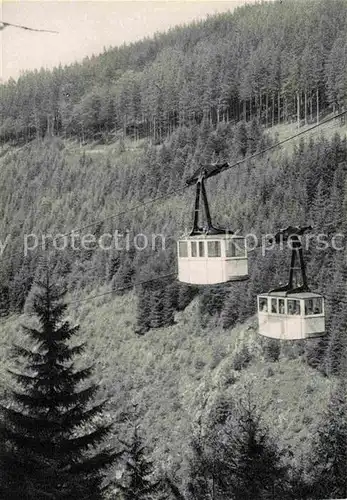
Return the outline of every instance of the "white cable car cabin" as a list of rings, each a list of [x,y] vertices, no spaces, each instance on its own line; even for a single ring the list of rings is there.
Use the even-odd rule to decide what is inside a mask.
[[[325,322],[324,299],[321,295],[310,292],[287,293],[282,291],[274,292],[267,294],[258,295],[258,306],[259,334],[268,337],[278,339],[296,340],[319,337],[325,334]]]
[[[222,165],[212,165],[201,168],[187,181],[187,185],[196,184],[196,192],[193,229],[190,234],[180,239],[177,244],[178,262],[178,280],[184,283],[200,285],[209,285],[223,283],[231,281],[248,279],[248,265],[245,238],[225,229],[213,227],[204,183],[205,179],[221,172],[228,164]],[[207,229],[199,227],[200,194],[202,195],[207,223]]]
[[[300,236],[311,227],[289,227],[280,231],[275,237],[277,242],[291,240],[291,245],[292,253],[288,284],[273,290],[269,292],[258,295],[258,312],[259,334],[271,338],[283,340],[300,340],[317,337],[325,335],[325,320],[324,297],[317,293],[311,292],[308,286]],[[302,285],[297,287],[293,287],[294,275],[294,271],[301,271],[301,278]],[[300,267],[295,267],[295,261],[298,256],[300,263]]]
[[[238,280],[243,280],[248,278],[248,263],[245,242],[245,238],[229,234],[220,235],[206,234],[198,234],[200,235],[189,236],[178,241],[178,277],[179,281],[190,284],[215,284]]]

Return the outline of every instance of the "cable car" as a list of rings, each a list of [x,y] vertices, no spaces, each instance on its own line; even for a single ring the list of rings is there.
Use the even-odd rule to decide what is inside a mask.
[[[177,242],[178,264],[178,280],[184,283],[200,285],[207,285],[223,283],[230,281],[243,280],[248,278],[248,263],[245,238],[229,230],[213,226],[204,182],[208,178],[221,172],[227,164],[213,165],[201,168],[187,181],[187,185],[196,184],[196,192],[193,227],[192,231]],[[200,201],[200,195],[202,196],[207,224],[206,228],[199,227]]]
[[[311,292],[308,285],[307,280],[301,240],[300,236],[312,226],[305,227],[289,227],[280,231],[276,234],[275,238],[277,243],[290,240],[291,244],[292,253],[288,284],[273,290],[267,293],[260,294],[257,298],[258,304],[258,312],[259,334],[268,337],[276,339],[299,340],[317,337],[325,335],[325,321],[324,298],[321,294]],[[294,287],[294,271],[301,271],[302,285]],[[295,262],[298,257],[301,267],[295,267]]]

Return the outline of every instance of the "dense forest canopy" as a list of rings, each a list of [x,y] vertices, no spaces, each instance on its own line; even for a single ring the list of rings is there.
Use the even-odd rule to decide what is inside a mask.
[[[294,120],[309,122],[327,108],[341,109],[346,101],[347,14],[344,0],[312,0],[304,2],[289,0],[285,2],[272,2],[240,7],[234,11],[212,16],[203,21],[170,30],[166,33],[125,46],[109,49],[99,56],[94,56],[71,66],[25,73],[16,82],[12,80],[1,86],[1,98],[0,111],[2,119],[0,135],[2,141],[20,142],[50,134],[79,138],[83,141],[95,138],[106,140],[118,130],[134,137],[150,137],[160,141],[178,126],[200,123],[204,117],[213,122],[247,120],[256,118],[266,125]]]

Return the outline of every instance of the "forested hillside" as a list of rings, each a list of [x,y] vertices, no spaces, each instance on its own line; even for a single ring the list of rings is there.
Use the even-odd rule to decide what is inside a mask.
[[[322,478],[332,463],[336,436],[347,436],[340,403],[344,412],[347,348],[347,251],[344,236],[347,232],[347,140],[345,116],[332,120],[335,112],[343,113],[347,105],[347,5],[343,0],[315,1],[268,2],[245,7],[126,46],[110,49],[77,65],[24,74],[16,82],[10,81],[0,87],[0,212],[1,218],[0,309],[3,325],[0,355],[5,368],[10,367],[9,345],[19,339],[17,316],[31,311],[33,284],[47,261],[56,280],[69,289],[68,319],[79,322],[87,348],[80,365],[96,361],[94,380],[101,382],[98,398],[109,397],[108,418],[124,426],[124,415],[133,401],[138,404],[141,424],[155,462],[156,475],[169,474],[187,500],[249,500],[255,498],[245,471],[231,486],[228,481],[235,471],[225,468],[217,481],[213,471],[235,459],[232,451],[239,448],[238,465],[246,459],[247,428],[260,441],[268,466],[261,480],[273,485],[271,493],[265,488],[259,499],[313,499],[347,493],[347,485]],[[249,254],[250,279],[246,282],[196,288],[176,282],[176,239],[192,225],[194,190],[184,180],[202,164],[228,161],[241,163],[206,182],[214,222],[258,239],[289,225],[313,225],[312,237],[306,253],[309,285],[326,298],[327,336],[315,340],[294,342],[261,340],[256,332],[256,295],[287,280],[290,249],[253,249]],[[72,248],[72,230],[80,236],[118,232],[130,238],[126,249]],[[330,117],[329,129],[323,127],[253,159],[247,158],[312,124],[318,124]],[[149,246],[139,251],[132,242],[136,234],[146,235]],[[1,374],[1,392],[6,394],[9,378],[4,368]],[[240,396],[250,394],[246,407],[238,408]],[[250,489],[242,496],[238,487],[247,483]],[[331,244],[339,233],[339,249]],[[168,492],[154,498],[170,498]]]
[[[257,119],[266,126],[290,121],[305,122],[316,120],[328,108],[334,111],[343,107],[347,94],[345,73],[347,52],[347,18],[344,0],[316,0],[303,2],[290,0],[285,2],[272,2],[238,8],[232,13],[221,14],[191,25],[173,29],[166,33],[126,46],[106,50],[103,54],[85,60],[82,64],[25,74],[17,82],[11,81],[3,85],[0,111],[2,118],[0,133],[1,140],[21,143],[47,134],[78,138],[82,141],[98,138],[104,141],[112,140],[116,130],[135,138],[148,137],[160,142],[178,126],[199,124],[204,118],[212,123]]]
[[[54,250],[48,236],[46,244],[41,236],[64,234],[74,229],[81,235],[91,233],[97,236],[117,230],[124,234],[128,230],[131,237],[139,233],[146,234],[150,243],[144,251],[136,251],[132,242],[127,251],[113,249],[106,251],[96,246],[88,251],[77,245],[76,250],[71,248],[71,236],[64,251],[55,250],[51,256],[52,266],[71,291],[105,284],[114,289],[176,272],[175,238],[192,223],[193,190],[187,190],[137,210],[128,210],[131,206],[184,186],[184,178],[200,161],[207,162],[217,156],[232,161],[261,148],[270,141],[253,122],[247,126],[220,124],[216,130],[209,123],[193,128],[180,128],[161,146],[122,144],[80,152],[78,148],[57,138],[49,139],[7,152],[2,159],[1,184],[5,194],[2,198],[2,234],[10,236],[1,261],[2,314],[22,310],[41,259],[46,252],[43,247]],[[277,150],[275,155],[249,161],[209,182],[213,216],[221,224],[245,234],[253,233],[259,237],[290,224],[313,224],[315,237],[323,233],[328,244],[324,252],[317,241],[309,247],[308,270],[312,288],[327,295],[327,312],[338,331],[345,320],[345,250],[334,250],[331,245],[333,236],[346,230],[346,183],[347,143],[337,135],[331,140],[319,137],[306,144],[302,140],[292,154]],[[259,248],[249,254],[251,279],[235,287],[225,286],[200,291],[203,317],[220,313],[226,327],[255,313],[255,295],[286,279],[290,251],[267,251],[264,256]],[[144,332],[149,328],[171,323],[173,311],[183,309],[195,294],[194,289],[174,283],[172,279],[154,282],[140,292],[139,326]],[[24,255],[24,237],[33,232],[38,240],[29,239],[29,244],[38,243]],[[165,237],[165,251],[160,237],[152,250],[152,234]],[[324,364],[324,355],[313,348],[313,353]],[[147,313],[143,314],[147,307],[152,308],[154,320]],[[340,342],[340,336],[331,335],[332,342]],[[57,246],[65,242],[62,237],[57,239]],[[146,324],[140,324],[145,315]]]

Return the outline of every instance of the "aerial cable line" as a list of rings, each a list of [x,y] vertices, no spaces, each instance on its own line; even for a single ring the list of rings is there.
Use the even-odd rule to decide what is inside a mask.
[[[0,21],[0,31],[2,31],[6,28],[9,27],[13,27],[22,29],[30,31],[40,32],[53,33],[57,34],[60,32],[52,30],[40,29],[31,28],[26,26],[20,25],[15,24],[2,21]]]
[[[129,212],[138,210],[143,206],[149,205],[155,203],[171,196],[179,193],[185,190],[188,186],[184,186],[184,187],[159,196],[141,203],[132,206],[123,211],[117,213],[109,216],[103,219],[98,220],[83,226],[74,229],[62,235],[63,236],[70,236],[75,232],[80,231],[99,224],[114,218],[119,217],[123,215],[127,215]]]
[[[110,290],[88,297],[73,300],[66,302],[67,307],[68,306],[84,302],[108,295],[111,295],[119,291],[123,291],[138,286],[145,285],[145,284],[176,276],[177,275],[176,271],[168,274],[158,276],[158,277],[145,280],[137,282]],[[11,315],[10,317],[5,319],[5,320],[0,322],[0,326],[4,324],[14,320],[14,319],[18,319],[18,316]],[[341,299],[338,301],[343,304],[347,304],[347,300]],[[219,286],[217,285],[210,285],[213,286]]]
[[[102,223],[112,219],[126,215],[130,212],[137,210],[144,206],[149,205],[170,197],[185,190],[190,186],[185,186],[181,188],[159,196],[141,203],[135,205],[128,208],[124,210],[111,215],[103,219],[98,220],[88,224],[73,229],[65,233],[59,233],[59,237],[67,237],[77,232]],[[22,250],[8,256],[3,259],[1,258],[0,262],[21,254],[22,254]]]
[[[66,233],[58,234],[62,237],[67,237],[78,231],[83,230],[120,216],[125,215],[142,207],[158,202],[175,195],[181,193],[190,187],[190,185],[186,185],[182,187],[140,203],[131,206],[124,210],[85,225],[73,229]],[[231,164],[225,163],[218,173],[220,173],[240,165],[248,161],[263,155],[264,154],[275,149],[288,142],[311,131],[320,127],[325,124],[330,122],[346,114],[347,110],[346,110],[324,120],[303,131],[297,133],[270,146],[260,151],[247,156]],[[17,255],[21,255],[22,251],[10,255],[4,259],[1,258],[2,262]]]
[[[134,287],[139,286],[158,281],[164,279],[176,276],[178,272],[174,272],[163,275],[158,276],[158,277],[140,281],[119,287],[88,297],[73,300],[66,302],[67,307],[68,306],[84,302],[88,302],[89,300],[93,300],[107,295],[111,295],[117,293],[118,291],[122,291],[134,288]],[[19,317],[17,316],[13,317],[13,315],[9,316],[11,317],[5,319],[5,320],[0,322],[0,326],[13,320]],[[347,300],[343,298],[339,298],[339,303],[343,304],[347,304]],[[347,271],[346,269],[342,271],[342,274],[347,276]],[[213,286],[219,286],[217,285],[210,285]],[[255,247],[258,248],[259,246]]]
[[[346,219],[343,218],[329,223],[323,224],[328,227],[329,227],[329,231],[339,231],[340,229],[338,226],[341,224],[346,223]],[[249,253],[263,247],[263,245],[267,243],[271,244],[271,241],[263,241],[259,239],[258,243],[252,248],[246,250]],[[313,229],[317,226],[313,222],[312,226],[312,230]],[[333,227],[331,229],[331,226],[335,226]]]
[[[130,207],[125,210],[109,216],[103,219],[98,220],[83,226],[78,227],[62,235],[63,236],[68,236],[75,232],[83,230],[106,221],[126,214],[139,209],[143,206],[149,205],[155,203],[171,196],[173,196],[182,192],[189,188],[191,186],[183,186],[183,187],[158,196],[152,199],[140,203]],[[321,126],[342,116],[347,113],[347,110],[346,110],[315,125],[309,128],[272,145],[260,151],[241,159],[236,162],[227,165],[222,171],[224,171],[236,167],[241,164],[264,154],[284,144]]]
[[[280,141],[260,151],[241,159],[234,163],[230,165],[228,164],[220,170],[219,174],[220,173],[231,168],[233,168],[247,161],[255,158],[275,149],[280,146],[290,141],[311,131],[318,128],[323,125],[340,117],[346,114],[347,110],[342,112],[341,112],[334,116],[322,121],[318,124],[316,124],[309,128],[294,135]]]
[[[68,306],[83,302],[86,302],[103,296],[115,294],[119,291],[123,291],[138,286],[145,285],[145,284],[176,276],[177,275],[176,271],[168,274],[158,276],[158,277],[140,281],[119,287],[94,295],[90,297],[86,297],[79,299],[72,300],[65,303]],[[0,326],[15,319],[18,319],[18,316],[11,315],[11,316],[0,322]]]
[[[136,282],[131,284],[120,287],[115,288],[113,289],[93,296],[75,300],[68,302],[67,303],[68,306],[77,303],[85,302],[97,298],[107,295],[113,294],[119,291],[130,289],[134,287],[144,285],[148,283],[149,283],[176,276],[178,272],[172,272],[172,273],[161,275],[158,277]]]

